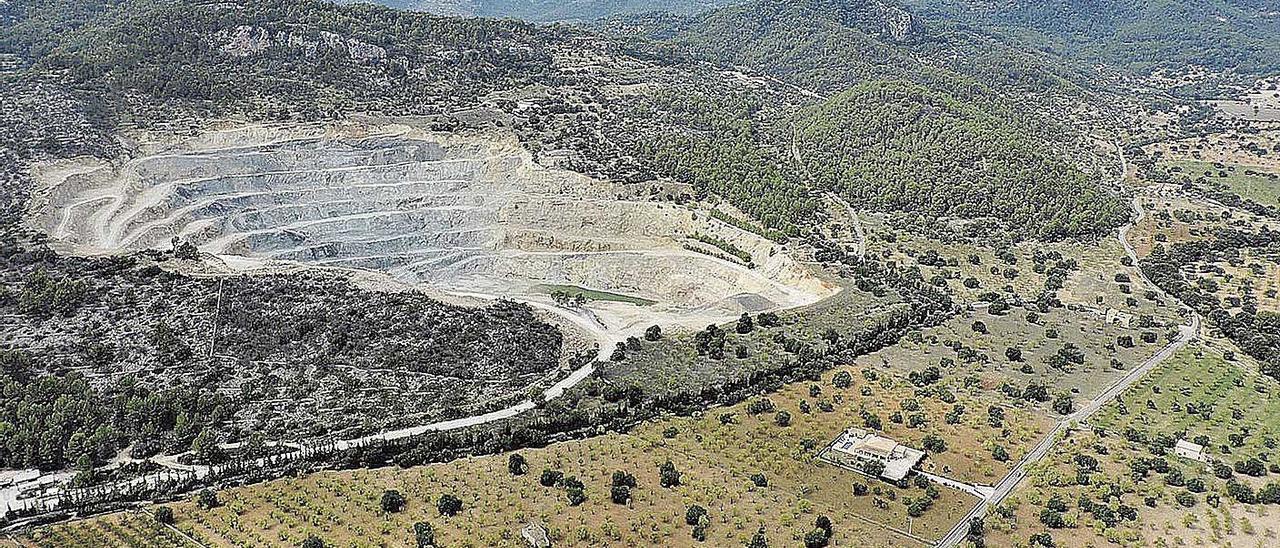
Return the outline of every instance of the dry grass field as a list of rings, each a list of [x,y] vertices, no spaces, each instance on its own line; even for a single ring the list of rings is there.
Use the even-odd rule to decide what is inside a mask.
[[[1238,503],[1225,495],[1224,484],[1205,464],[1167,454],[1162,458],[1183,480],[1171,481],[1172,474],[1152,471],[1143,479],[1133,478],[1131,463],[1156,457],[1146,445],[1129,441],[1121,433],[1131,428],[1151,436],[1209,437],[1208,455],[1229,464],[1251,456],[1262,456],[1269,464],[1276,461],[1267,447],[1280,433],[1276,409],[1280,402],[1275,381],[1258,373],[1252,360],[1227,361],[1221,349],[1197,342],[1184,349],[1129,390],[1116,402],[1105,407],[1091,423],[1100,431],[1076,430],[1066,437],[986,522],[989,546],[1026,546],[1029,535],[1049,532],[1057,546],[1211,546],[1256,547],[1275,546],[1280,534],[1280,513],[1271,505]],[[1115,485],[1122,494],[1107,502],[1114,511],[1125,505],[1136,511],[1136,520],[1122,520],[1110,526],[1080,508],[1079,498],[1086,495],[1098,503],[1110,489],[1105,485]],[[1040,518],[1053,495],[1067,503],[1064,528],[1048,528]],[[1079,484],[1080,455],[1098,459],[1098,468],[1088,485]],[[1189,482],[1196,478],[1207,486],[1205,493],[1192,493],[1191,507],[1178,503],[1177,495],[1187,495]],[[1274,473],[1255,478],[1236,473],[1235,480],[1258,489],[1275,480]],[[1202,402],[1213,405],[1208,418],[1183,411]],[[1246,431],[1238,446],[1228,442],[1228,434]],[[1220,504],[1210,504],[1209,495],[1220,496]]]
[[[413,522],[426,520],[435,527],[438,541],[447,546],[521,546],[519,531],[528,521],[544,524],[557,546],[670,546],[695,545],[683,515],[691,503],[708,508],[711,522],[705,546],[740,546],[762,525],[775,545],[798,545],[818,515],[828,515],[835,524],[835,546],[921,546],[944,534],[976,501],[968,495],[945,487],[924,515],[908,520],[905,501],[927,496],[921,487],[898,488],[813,459],[812,442],[818,450],[848,426],[860,426],[863,408],[882,417],[886,435],[917,447],[925,434],[935,434],[947,442],[947,451],[929,456],[926,467],[959,480],[990,484],[1008,469],[990,455],[993,446],[1002,444],[1015,462],[1051,425],[1042,415],[1010,408],[1003,431],[987,426],[987,400],[960,392],[955,403],[966,409],[958,424],[947,424],[944,417],[954,406],[923,395],[903,379],[881,373],[874,382],[849,367],[854,382],[848,388],[835,388],[827,374],[812,397],[810,384],[794,384],[768,396],[776,410],[752,416],[749,402],[711,410],[700,416],[659,420],[642,425],[629,434],[612,434],[520,452],[529,462],[529,474],[516,477],[507,471],[508,455],[502,454],[408,469],[387,468],[315,474],[219,491],[222,506],[207,512],[190,501],[173,504],[178,528],[202,543],[215,546],[295,546],[312,533],[334,546],[409,546]],[[149,519],[117,514],[35,531],[28,544],[59,547],[70,537],[116,544],[110,525],[125,523],[135,529],[153,526]],[[538,477],[543,469],[557,469],[584,482],[587,502],[571,507],[564,488],[541,487]],[[638,485],[628,506],[610,502],[610,475],[618,470],[634,474]],[[385,515],[378,506],[384,489],[397,489],[409,500],[405,512]],[[914,428],[888,420],[908,400],[915,400],[925,423]],[[434,503],[446,492],[463,499],[464,510],[453,518],[440,518]],[[683,475],[680,487],[660,487],[659,466],[669,459]],[[870,485],[871,493],[855,497],[851,487],[854,482]],[[767,487],[757,487],[749,476],[760,473],[767,479]],[[790,425],[778,426],[777,411],[790,413]],[[821,411],[819,401],[831,404],[830,411]],[[808,404],[810,413],[800,410],[802,400]]]

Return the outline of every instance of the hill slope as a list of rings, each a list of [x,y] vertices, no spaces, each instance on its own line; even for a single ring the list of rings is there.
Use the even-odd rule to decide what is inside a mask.
[[[944,21],[928,20],[890,0],[757,0],[687,17],[649,16],[611,19],[602,25],[614,33],[640,34],[666,42],[681,51],[732,66],[744,66],[769,72],[815,90],[835,91],[870,78],[902,78],[960,91],[977,81],[983,85],[1041,92],[1073,87],[1070,81],[1082,81],[1078,67],[1039,52],[1025,50],[984,33]]]
[[[921,211],[937,216],[1000,217],[1020,236],[1055,238],[1105,232],[1121,221],[1109,200],[1052,204],[1065,207],[1066,220],[1044,208],[1009,217],[991,208],[963,207],[974,177],[985,187],[1012,173],[1000,195],[1042,196],[1069,180],[1072,188],[1098,188],[1098,170],[1080,167],[1098,160],[1079,130],[1051,120],[1061,112],[1054,102],[1063,96],[1078,104],[1080,89],[1047,69],[1045,61],[974,33],[924,25],[910,13],[881,0],[758,1],[672,21],[665,41],[623,41],[564,26],[539,26],[514,21],[444,18],[371,6],[341,6],[310,0],[266,0],[244,7],[157,0],[102,0],[100,12],[74,24],[12,25],[8,47],[47,42],[54,47],[26,53],[37,71],[64,75],[67,85],[107,114],[135,124],[153,124],[193,110],[216,114],[236,113],[256,119],[321,119],[356,112],[423,115],[438,118],[440,130],[499,125],[513,129],[533,149],[568,154],[567,166],[584,173],[631,182],[670,179],[689,184],[698,196],[722,196],[770,230],[792,237],[806,234],[819,209],[816,193],[845,189],[842,160],[809,164],[807,173],[790,159],[792,113],[815,98],[766,81],[737,76],[716,66],[745,66],[832,95],[860,82],[888,80],[894,88],[919,90],[909,98],[930,97],[921,106],[921,120],[952,123],[952,118],[929,119],[941,100],[964,120],[981,119],[984,124],[939,133],[927,123],[903,122],[900,134],[878,143],[878,150],[911,161],[862,180],[865,185],[897,185],[905,178],[928,180],[929,197],[903,195],[889,201],[849,192],[865,208],[906,210],[917,197],[932,205]],[[832,111],[847,123],[809,137],[817,143],[884,137],[863,133],[876,118]],[[871,113],[891,112],[899,96],[861,91],[853,95]],[[999,128],[999,143],[1016,134],[1019,145],[993,152],[981,132]],[[959,167],[978,157],[1002,163],[997,169],[975,171]],[[452,114],[477,109],[487,114],[468,122]],[[42,37],[39,30],[60,25],[76,29]],[[509,99],[536,96],[534,108]],[[839,111],[847,96],[822,107]],[[26,4],[61,0],[21,0]]]
[[[371,2],[394,8],[444,15],[471,16],[501,18],[514,18],[539,22],[562,21],[585,21],[613,15],[653,12],[665,12],[681,14],[691,14],[731,4],[738,0],[353,0],[344,0],[339,3],[360,3]]]
[[[809,90],[822,103],[803,110],[795,119],[804,172],[820,190],[841,192],[852,202],[873,210],[912,211],[935,217],[993,218],[1021,236],[1052,239],[1104,232],[1122,223],[1128,214],[1116,198],[1100,189],[1104,162],[1066,106],[1090,102],[1074,66],[1054,67],[1055,57],[1024,51],[982,33],[945,24],[927,23],[908,10],[883,0],[803,0],[796,2],[759,0],[695,16],[613,19],[604,25],[614,32],[640,33],[693,57],[721,65],[766,73]],[[773,131],[761,131],[777,148],[790,149],[790,129],[775,126]],[[698,149],[686,140],[667,143],[664,149]],[[726,124],[716,135],[733,134],[734,125]],[[671,103],[702,104],[706,101],[690,99]]]
[[[1156,0],[1144,2],[1125,0],[909,0],[910,4],[928,14],[931,19],[956,19],[980,26],[998,27],[1051,50],[1093,62],[1113,63],[1140,71],[1183,68],[1190,63],[1214,70],[1233,69],[1248,73],[1273,73],[1280,70],[1280,10],[1275,3],[1258,0]]]
[[[815,175],[818,183],[872,209],[913,212],[935,217],[992,218],[1038,238],[1052,239],[1082,235],[1122,224],[1129,214],[1121,201],[1099,189],[1077,166],[1043,148],[1043,144],[1012,121],[940,92],[895,80],[861,84],[797,116],[797,148],[807,170]]]

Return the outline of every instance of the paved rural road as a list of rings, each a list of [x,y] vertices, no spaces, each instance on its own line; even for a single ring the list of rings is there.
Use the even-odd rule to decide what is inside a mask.
[[[402,439],[433,431],[446,431],[484,424],[513,417],[535,408],[534,402],[526,400],[518,404],[488,413],[389,431],[353,439],[307,445],[299,445],[297,449],[284,454],[298,456],[304,451],[332,447],[342,451],[373,441]],[[609,331],[575,311],[535,302],[526,302],[531,306],[543,309],[562,317],[579,326],[594,336],[602,354],[606,356],[617,343],[625,340],[625,335]],[[0,511],[11,510],[23,510],[39,507],[45,497],[21,498],[17,485],[0,489]],[[545,400],[557,399],[568,389],[588,378],[594,371],[594,363],[587,363],[544,391]],[[197,480],[205,479],[212,470],[206,466],[178,466],[175,456],[158,457],[158,462],[167,468],[184,470]],[[142,476],[122,484],[122,488],[135,485],[156,485],[173,474],[168,470]],[[496,298],[489,295],[472,293],[463,296],[485,298]],[[268,464],[265,458],[250,463],[261,466]]]
[[[1043,458],[1061,436],[1072,424],[1085,422],[1099,410],[1197,337],[1201,324],[1201,317],[1193,311],[1190,325],[1180,326],[1178,337],[1105,390],[1088,404],[1062,420],[1025,456],[1009,472],[996,486],[992,495],[981,501],[938,542],[937,546],[948,548],[958,546],[966,539],[971,518],[984,516],[987,510],[1003,501],[1025,476],[1030,466]],[[1134,221],[1120,229],[1118,236],[1140,279],[1149,287],[1165,298],[1182,304],[1151,282],[1137,266],[1138,258],[1134,249],[1126,238],[1131,228],[1146,217],[1138,197],[1134,197],[1132,206],[1137,215]]]

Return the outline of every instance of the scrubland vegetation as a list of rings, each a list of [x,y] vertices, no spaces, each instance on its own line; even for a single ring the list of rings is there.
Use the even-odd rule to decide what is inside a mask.
[[[1246,0],[1200,5],[1090,6],[1087,27],[1078,27],[1081,5],[1015,2],[997,14],[961,2],[755,1],[702,14],[626,16],[584,26],[454,18],[308,0],[273,0],[240,6],[160,0],[13,0],[0,7],[0,119],[0,316],[0,467],[76,471],[64,508],[83,514],[118,509],[129,498],[159,502],[85,520],[24,529],[5,542],[39,546],[154,545],[523,545],[522,529],[545,532],[555,545],[927,545],[965,528],[970,545],[1262,544],[1280,529],[1267,519],[1280,499],[1270,397],[1280,375],[1274,146],[1266,119],[1225,118],[1189,99],[1274,70],[1273,23]],[[841,290],[828,300],[785,311],[746,291],[710,306],[738,303],[742,317],[691,330],[662,324],[622,334],[590,312],[593,304],[643,309],[664,304],[591,283],[530,279],[562,313],[620,340],[614,348],[582,349],[529,305],[505,301],[477,309],[442,303],[416,291],[375,291],[334,273],[208,277],[200,250],[179,238],[171,248],[87,258],[66,255],[64,243],[32,231],[25,218],[46,199],[31,170],[71,170],[71,156],[127,163],[143,132],[197,136],[214,124],[346,124],[354,118],[405,121],[434,134],[503,139],[523,168],[555,170],[607,198],[702,213],[763,238],[757,247],[697,228],[673,241],[736,273],[778,269],[777,252],[802,264],[784,275],[813,277]],[[897,486],[815,458],[843,430],[863,427],[928,453],[919,469],[960,483],[1008,488],[985,517],[967,520],[976,498],[916,474]],[[1067,420],[1170,344],[1198,314],[1200,339],[1154,369],[1081,425]],[[494,411],[515,410],[492,420],[339,448],[329,440]],[[576,242],[576,253],[609,252],[608,222],[583,218],[577,227],[601,237]],[[542,390],[568,370],[594,364],[594,373],[552,398]],[[124,493],[120,485],[159,466],[176,478]],[[1203,444],[1213,464],[1170,455],[1179,438]],[[1044,456],[1021,462],[1051,432],[1066,432]],[[297,455],[278,442],[315,441]],[[209,465],[209,478],[197,483],[189,470]]]

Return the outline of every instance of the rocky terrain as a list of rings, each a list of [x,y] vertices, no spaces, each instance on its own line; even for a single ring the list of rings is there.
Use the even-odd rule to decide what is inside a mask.
[[[75,253],[109,253],[124,250],[171,249],[175,238],[211,255],[387,272],[399,280],[444,291],[550,300],[543,284],[575,286],[656,301],[652,307],[602,305],[598,313],[608,327],[647,327],[647,322],[704,324],[714,319],[811,303],[833,291],[789,258],[776,243],[713,219],[708,212],[663,201],[632,198],[626,188],[539,165],[514,140],[435,134],[404,125],[350,124],[338,126],[250,126],[210,132],[175,140],[140,135],[133,158],[116,162],[48,163],[35,170],[47,186],[39,192],[33,224],[52,235],[54,245]],[[695,239],[726,242],[749,255],[747,262]]]

